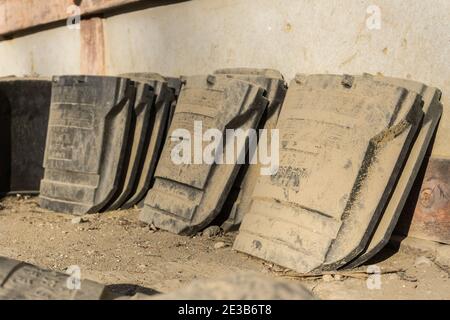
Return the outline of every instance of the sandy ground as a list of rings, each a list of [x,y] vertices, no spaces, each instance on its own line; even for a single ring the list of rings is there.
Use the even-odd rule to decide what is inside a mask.
[[[302,283],[321,299],[450,299],[450,289],[449,270],[443,269],[424,257],[386,249],[369,264],[377,266],[382,273],[379,282],[377,276],[372,276],[368,279],[356,273],[344,274],[307,279],[293,275],[267,263],[232,250],[231,246],[236,234],[232,233],[211,238],[199,235],[191,238],[174,235],[169,233],[152,229],[138,220],[138,210],[117,211],[103,214],[86,216],[84,223],[72,223],[73,216],[49,212],[38,207],[37,198],[9,197],[0,200],[0,256],[22,260],[46,268],[64,272],[69,266],[78,265],[81,269],[83,278],[94,280],[108,285],[119,294],[130,295],[140,291],[149,294],[156,292],[169,292],[185,286],[195,279],[212,279],[243,271],[256,271],[276,277],[282,277]],[[221,241],[226,246],[216,250],[215,245]],[[360,269],[367,270],[367,265]]]

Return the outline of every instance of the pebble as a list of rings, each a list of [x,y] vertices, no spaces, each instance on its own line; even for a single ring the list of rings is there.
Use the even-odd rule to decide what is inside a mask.
[[[322,276],[322,280],[325,282],[330,282],[334,281],[334,279],[332,275],[326,274]]]
[[[393,273],[391,274],[390,274],[387,276],[388,280],[393,281],[398,280],[401,278],[397,275],[399,274]]]
[[[334,280],[339,281],[343,281],[344,279],[342,275],[338,274],[334,275]]]
[[[81,217],[76,217],[72,219],[71,222],[73,224],[79,224],[87,222],[87,220]]]
[[[118,224],[122,226],[126,226],[131,225],[131,222],[128,220],[124,218],[121,218],[118,220]]]
[[[221,249],[227,247],[227,245],[223,242],[217,242],[216,244],[215,242],[214,248],[217,249]]]
[[[432,265],[432,261],[426,257],[424,256],[419,256],[421,257],[416,258],[414,265],[414,266],[418,267],[425,266],[430,266]]]
[[[207,228],[202,232],[203,237],[204,236],[209,238],[219,236],[222,231],[220,227],[218,226],[211,226]]]

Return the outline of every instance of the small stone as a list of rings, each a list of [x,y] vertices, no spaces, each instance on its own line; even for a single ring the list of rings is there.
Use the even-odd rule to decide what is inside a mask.
[[[118,224],[122,226],[126,226],[131,225],[131,222],[128,220],[124,218],[121,218],[118,220]]]
[[[219,226],[211,226],[207,228],[202,232],[202,236],[210,238],[218,236],[221,234],[222,230]]]
[[[87,220],[81,217],[76,217],[72,219],[71,222],[73,224],[79,224],[87,222]]]
[[[338,274],[334,275],[334,280],[339,281],[343,281],[344,279],[342,275]]]
[[[399,280],[401,278],[397,275],[399,274],[393,273],[391,274],[390,274],[387,276],[388,280],[393,281]]]
[[[147,228],[149,225],[147,223],[143,222],[138,222],[138,226],[141,228]]]
[[[431,260],[424,256],[419,256],[421,257],[416,258],[414,265],[416,267],[426,266],[430,266],[432,265],[432,261]]]
[[[214,248],[217,249],[221,249],[227,247],[227,245],[223,242],[218,242],[214,244]]]
[[[450,268],[450,245],[440,245],[436,252],[436,261],[437,263],[445,268]]]
[[[322,280],[325,282],[330,282],[334,281],[334,279],[332,275],[326,274],[322,276]]]

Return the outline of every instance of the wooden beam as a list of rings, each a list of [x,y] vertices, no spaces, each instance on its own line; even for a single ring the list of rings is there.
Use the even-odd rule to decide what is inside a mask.
[[[92,18],[90,19],[81,21],[80,56],[80,70],[82,74],[93,75],[104,75],[106,70],[105,63],[105,42],[103,24],[103,19],[99,18]]]
[[[68,8],[77,2],[81,2],[79,7],[82,15],[101,13],[106,10],[134,3],[141,2],[147,0],[81,0],[79,1],[69,0],[0,0],[0,36],[8,35],[34,27],[41,26],[60,21],[66,20],[69,16]]]

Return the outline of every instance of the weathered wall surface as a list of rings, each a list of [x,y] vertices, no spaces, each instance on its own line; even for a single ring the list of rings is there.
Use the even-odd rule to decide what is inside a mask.
[[[57,28],[45,31],[10,40],[0,42],[0,76],[11,75],[38,74],[47,76],[55,74],[64,74],[79,73],[80,67],[80,34],[79,30],[71,30],[65,27]]]
[[[344,72],[355,73],[363,71],[414,78],[428,82],[434,81],[442,85],[450,85],[448,56],[450,52],[450,2],[446,0],[421,1],[417,0],[381,0],[376,1],[358,0],[251,0],[195,0],[190,2],[155,8],[113,17],[107,20],[106,29],[108,47],[108,69],[112,72],[135,70],[145,67],[166,73],[202,73],[210,71],[218,66],[252,65],[278,68],[290,79],[296,71],[340,73]],[[366,11],[373,2],[380,7],[381,20],[381,30],[368,30],[366,20],[370,18]]]
[[[311,73],[381,73],[385,75],[413,79],[440,87],[444,92],[444,100],[450,109],[450,1],[446,0],[374,0],[196,0],[189,2],[150,9],[109,18],[106,25],[107,53],[106,62],[108,72],[113,73],[144,70],[152,70],[167,74],[195,74],[209,72],[218,67],[240,66],[269,67],[279,69],[289,80],[296,72]],[[450,155],[441,148],[450,138],[450,115],[448,111],[440,127],[447,127],[447,133],[436,146],[434,153]],[[366,10],[374,4],[380,7],[381,29],[368,28],[376,16]]]
[[[296,72],[311,73],[375,73],[418,80],[441,88],[444,93],[443,101],[450,109],[450,1],[444,0],[282,0],[195,0],[181,3],[156,7],[110,17],[104,20],[105,52],[105,73],[113,74],[136,71],[154,71],[169,75],[207,73],[219,67],[238,66],[266,67],[280,69],[289,80]],[[79,35],[71,29],[59,28],[8,41],[0,42],[0,76],[5,74],[37,72],[42,74],[75,73],[80,72]],[[448,110],[441,124],[441,132],[434,153],[450,157],[450,152],[445,152],[443,147],[450,138],[450,114]],[[367,24],[377,15],[366,11],[372,4],[380,7],[381,29],[370,29]]]

